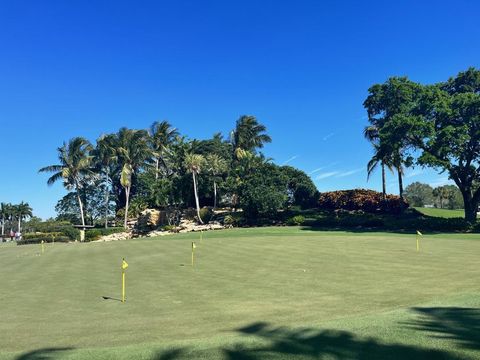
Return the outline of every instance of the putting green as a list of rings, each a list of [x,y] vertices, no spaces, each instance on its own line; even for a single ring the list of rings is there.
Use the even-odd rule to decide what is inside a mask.
[[[14,246],[9,244],[0,246],[0,359],[185,359],[189,358],[222,359],[385,359],[471,359],[480,358],[480,297],[480,235],[466,234],[426,235],[421,239],[421,251],[417,253],[413,234],[325,232],[283,227],[278,228],[237,229],[204,233],[203,242],[199,242],[199,234],[185,234],[166,237],[103,243],[48,244],[43,255],[39,245]],[[126,303],[121,303],[121,263],[123,256],[128,261]],[[191,266],[191,241],[196,240],[195,267]]]

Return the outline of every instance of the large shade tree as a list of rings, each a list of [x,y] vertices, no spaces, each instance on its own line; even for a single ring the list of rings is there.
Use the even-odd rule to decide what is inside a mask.
[[[92,158],[90,152],[93,148],[89,141],[81,137],[75,137],[58,149],[58,154],[59,164],[47,166],[40,169],[39,172],[48,172],[53,174],[46,182],[50,186],[61,179],[65,188],[70,191],[75,190],[79,206],[82,225],[85,226],[84,208],[81,196],[81,191],[86,182],[91,180],[89,179],[94,174],[91,168]]]

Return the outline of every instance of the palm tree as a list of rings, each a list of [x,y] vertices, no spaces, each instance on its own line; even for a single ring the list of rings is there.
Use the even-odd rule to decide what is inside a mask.
[[[367,165],[367,181],[371,175],[379,164],[381,166],[382,182],[382,196],[385,201],[386,194],[386,175],[385,170],[386,162],[388,157],[380,146],[379,131],[377,124],[365,127],[364,132],[364,137],[372,143],[375,152],[372,158]]]
[[[173,143],[179,134],[176,128],[173,128],[166,120],[161,122],[155,122],[150,126],[149,133],[149,144],[153,152],[155,171],[155,179],[157,180],[159,176],[161,162],[166,168],[165,155],[169,150],[170,145]]]
[[[68,190],[75,190],[80,210],[82,225],[85,226],[85,219],[82,200],[80,192],[88,178],[94,175],[90,168],[92,158],[90,154],[92,147],[89,141],[81,137],[75,137],[58,149],[58,158],[61,164],[47,166],[40,169],[39,172],[46,172],[55,173],[46,181],[49,186],[53,185],[57,180],[62,180],[64,187]]]
[[[263,148],[264,144],[271,142],[271,137],[266,134],[266,127],[258,122],[254,116],[244,115],[237,120],[235,129],[231,133],[231,140],[235,154],[237,156],[238,149],[253,152],[258,148]]]
[[[197,215],[200,223],[203,224],[203,220],[201,218],[200,213],[200,209],[198,193],[197,186],[197,177],[201,170],[205,162],[204,156],[197,154],[186,154],[185,161],[184,165],[188,172],[192,173],[193,180],[194,194],[196,203]]]
[[[32,209],[29,205],[29,204],[22,201],[21,203],[15,206],[16,214],[16,216],[18,220],[18,232],[21,232],[21,221],[29,217],[33,217]]]
[[[2,224],[1,230],[1,234],[2,236],[5,235],[5,224],[10,214],[10,209],[12,205],[10,204],[5,203],[1,203],[0,206],[0,213]]]
[[[120,182],[125,191],[126,199],[124,226],[126,230],[127,228],[128,212],[129,202],[132,185],[132,176],[140,170],[146,163],[152,154],[147,142],[147,132],[143,130],[134,130],[125,128],[121,128],[116,135],[116,150],[118,159],[121,169]]]
[[[207,166],[209,171],[213,177],[214,189],[214,210],[217,205],[217,177],[223,174],[227,171],[227,162],[217,154],[209,154],[206,156],[206,160]]]
[[[105,188],[105,228],[108,228],[108,223],[109,205],[110,201],[109,197],[110,193],[110,186],[111,178],[110,174],[113,172],[112,166],[116,160],[115,136],[112,134],[107,135],[102,135],[97,141],[96,147],[93,152],[94,161],[101,171],[103,171],[105,176],[104,184]]]

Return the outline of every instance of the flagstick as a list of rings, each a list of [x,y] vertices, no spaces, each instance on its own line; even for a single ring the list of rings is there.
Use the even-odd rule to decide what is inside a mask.
[[[122,301],[124,304],[125,300],[125,272],[126,271],[122,270]]]

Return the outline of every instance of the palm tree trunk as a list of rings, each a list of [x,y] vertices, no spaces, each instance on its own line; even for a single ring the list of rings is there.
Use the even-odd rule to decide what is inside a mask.
[[[5,231],[5,217],[6,216],[2,215],[2,233],[0,234],[4,235],[5,234],[4,229]]]
[[[18,217],[18,232],[21,232],[21,214],[19,214]]]
[[[217,205],[217,187],[215,179],[214,181],[214,209],[216,209]]]
[[[80,194],[79,193],[77,189],[77,198],[79,205],[81,216],[82,226],[85,226],[85,221],[84,214],[83,205]]]
[[[159,166],[160,158],[157,158],[156,160],[156,164],[155,179],[158,180],[159,170]]]
[[[105,172],[106,177],[105,178],[105,218],[105,228],[108,228],[108,217],[109,199],[109,190],[108,185],[109,179],[108,174],[109,173]]]
[[[383,161],[381,162],[382,178],[382,195],[384,201],[386,197],[386,182],[385,165]]]
[[[128,210],[129,204],[130,186],[129,186],[125,188],[126,196],[125,216],[124,221],[124,228],[127,229]]]
[[[196,182],[195,171],[192,171],[193,179],[194,192],[196,204],[197,214],[198,218],[200,223],[203,224],[203,222],[200,216],[200,208],[198,195],[197,190],[197,186]]]
[[[400,167],[398,167],[397,170],[398,174],[399,190],[399,195],[402,200],[403,200],[403,185],[402,172]]]

